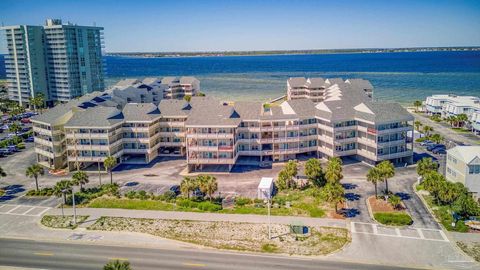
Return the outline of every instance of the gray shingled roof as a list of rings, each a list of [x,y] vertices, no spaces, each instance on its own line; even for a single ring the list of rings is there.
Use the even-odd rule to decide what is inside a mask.
[[[155,119],[160,117],[160,113],[158,110],[157,106],[151,103],[130,103],[126,104],[122,111],[124,116],[125,121],[151,121]]]
[[[184,100],[166,99],[160,101],[159,106],[158,106],[162,117],[167,117],[188,116],[190,112],[190,110],[188,110],[189,104]]]
[[[235,111],[234,107],[210,97],[192,97],[191,101],[190,103],[192,107],[191,112],[186,122],[186,126],[233,126],[231,127],[240,125],[241,119],[239,113]]]
[[[363,102],[374,114],[364,113],[363,112],[355,111],[355,115],[359,118],[374,122],[383,123],[398,121],[413,121],[414,117],[404,108],[400,104],[396,103],[378,102]]]
[[[124,119],[122,113],[118,109],[111,107],[96,106],[88,109],[76,112],[71,118],[65,125],[65,127],[109,127],[116,124],[121,123]]]
[[[303,77],[293,77],[288,79],[288,82],[291,87],[302,87],[306,85],[306,83],[307,79]]]

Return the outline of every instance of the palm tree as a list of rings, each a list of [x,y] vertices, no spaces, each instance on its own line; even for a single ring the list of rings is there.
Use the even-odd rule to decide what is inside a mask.
[[[417,120],[417,121],[414,122],[415,129],[418,131],[420,131],[420,126],[421,128],[422,124],[421,122]]]
[[[53,190],[53,194],[58,197],[59,197],[63,196],[64,204],[66,204],[66,194],[72,191],[72,185],[73,185],[72,181],[68,180],[62,180],[58,182],[57,182],[54,187]]]
[[[466,124],[464,123],[468,121],[468,116],[465,114],[460,114],[458,115],[457,116],[457,121],[459,122],[459,126],[463,126]]]
[[[338,183],[327,183],[322,189],[322,195],[325,201],[326,201],[333,204],[335,208],[335,212],[338,213],[338,203],[344,202],[345,198],[344,197],[344,189],[342,185]]]
[[[185,195],[186,193],[188,200],[190,197],[190,192],[194,190],[196,185],[195,180],[189,177],[184,177],[180,185],[180,190],[183,195]]]
[[[36,113],[39,108],[43,107],[44,103],[44,97],[43,93],[38,93],[35,97],[31,97],[29,100],[30,105],[32,105],[34,109],[34,110]]]
[[[5,177],[7,175],[3,168],[1,166],[0,168],[0,178]]]
[[[103,270],[131,270],[130,263],[127,261],[122,261],[122,262],[118,260],[112,260],[114,261],[109,261],[103,268]]]
[[[423,131],[427,137],[429,136],[430,132],[434,131],[432,130],[434,129],[430,126],[427,125],[423,126]]]
[[[372,183],[373,185],[374,183],[375,191],[375,197],[378,198],[377,186],[378,182],[382,181],[383,179],[381,174],[378,168],[374,167],[370,169],[369,170],[367,174],[367,181]]]
[[[432,158],[422,158],[421,160],[417,162],[417,169],[416,167],[417,174],[423,177],[428,173],[434,171],[436,171],[438,167],[438,164],[434,162],[433,162]]]
[[[204,177],[203,175],[203,180],[199,182],[200,188],[200,189],[203,193],[207,194],[211,202],[213,193],[218,190],[218,186],[217,179],[214,177],[210,175],[205,175]]]
[[[9,132],[10,131],[15,133],[16,136],[21,129],[20,125],[17,123],[15,122],[11,124],[9,128]]]
[[[393,209],[397,209],[400,208],[401,204],[401,200],[402,201],[400,197],[395,195],[393,195],[388,198],[388,202],[395,208]]]
[[[37,164],[33,164],[26,169],[26,176],[30,178],[34,178],[35,180],[36,188],[37,192],[39,189],[38,182],[38,178],[40,175],[44,175],[44,168]]]
[[[83,185],[88,183],[89,181],[89,176],[83,171],[77,171],[73,174],[72,179],[72,184],[74,185],[78,185],[80,186],[80,190],[83,190]]]
[[[436,134],[431,135],[430,138],[432,141],[438,144],[442,142],[444,138],[439,134],[436,133]]]
[[[113,173],[112,171],[115,166],[116,166],[117,162],[116,158],[112,156],[108,156],[104,161],[104,166],[108,171],[110,175],[111,183],[112,185],[113,183]]]
[[[415,100],[413,104],[415,108],[415,112],[418,112],[418,107],[422,106],[422,101],[418,100]]]
[[[446,120],[451,126],[455,126],[453,125],[458,121],[456,116],[452,116],[454,115],[447,117]]]
[[[325,183],[325,179],[323,171],[319,159],[315,158],[309,158],[305,164],[305,167],[304,172],[308,179],[311,185],[317,187],[322,187]]]
[[[330,158],[327,164],[327,166],[325,174],[325,177],[329,183],[337,183],[343,178],[342,171],[342,163],[341,159],[337,157],[332,157],[334,158]]]
[[[394,176],[395,174],[395,169],[393,165],[390,161],[386,160],[381,162],[375,167],[377,167],[383,180],[384,182],[385,180],[385,185],[386,189],[385,190],[387,195],[389,194],[388,185],[388,179]]]

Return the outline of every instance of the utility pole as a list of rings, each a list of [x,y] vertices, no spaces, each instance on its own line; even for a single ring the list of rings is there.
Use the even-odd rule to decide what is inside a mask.
[[[264,194],[266,198],[267,203],[267,207],[268,225],[268,239],[270,240],[272,239],[271,234],[271,209],[270,211],[271,205],[271,194],[270,194],[266,191],[264,191]]]
[[[101,178],[100,166],[100,162],[97,163],[98,167],[97,165],[99,179],[100,187],[102,185]]]
[[[76,213],[75,201],[75,197],[74,192],[75,194],[74,188],[72,188],[72,197],[73,207],[74,221],[74,225],[76,225],[77,224]]]

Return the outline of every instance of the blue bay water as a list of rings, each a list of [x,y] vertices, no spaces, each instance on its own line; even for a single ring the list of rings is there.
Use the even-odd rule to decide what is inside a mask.
[[[409,53],[334,54],[302,55],[240,56],[212,57],[145,58],[122,57],[110,56],[105,57],[107,84],[111,84],[122,78],[131,77],[158,76],[196,76],[201,82],[202,92],[224,99],[233,100],[266,100],[277,97],[285,93],[287,79],[294,76],[319,77],[363,78],[371,81],[375,88],[374,93],[375,99],[397,101],[406,104],[417,99],[424,99],[427,95],[446,93],[452,93],[460,95],[475,95],[480,96],[480,52],[415,52]],[[5,77],[4,70],[0,70],[0,77]],[[4,66],[0,58],[0,68]]]

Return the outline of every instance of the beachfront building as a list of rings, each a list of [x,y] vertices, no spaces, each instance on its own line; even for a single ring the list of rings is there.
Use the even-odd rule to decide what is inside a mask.
[[[473,112],[470,120],[471,122],[472,131],[477,135],[480,135],[480,110],[477,110]]]
[[[412,163],[413,147],[406,134],[413,131],[413,117],[397,103],[373,102],[362,88],[336,86],[336,90],[327,94],[322,102],[316,103],[307,98],[286,101],[277,106],[265,106],[260,102],[223,102],[211,97],[193,96],[189,102],[182,99],[162,99],[158,104],[147,102],[139,96],[122,96],[121,91],[129,91],[130,87],[111,89],[104,93],[93,93],[54,108],[32,119],[35,135],[35,147],[39,163],[51,168],[69,168],[102,167],[103,160],[108,156],[116,157],[119,163],[147,164],[157,157],[165,155],[185,156],[189,171],[221,170],[228,171],[235,165],[263,165],[308,156],[323,158],[334,157],[351,157],[370,164],[375,164],[384,160],[390,160],[396,163]],[[46,147],[57,144],[58,148]]]
[[[29,99],[39,94],[43,94],[47,103],[51,104],[55,101],[65,102],[91,92],[104,90],[104,75],[102,53],[103,28],[92,26],[80,26],[69,23],[65,25],[59,20],[49,18],[44,26],[19,25],[2,27],[6,38],[8,51],[5,60],[9,99],[16,101],[21,105],[28,105]]]
[[[448,150],[447,149],[446,177],[448,181],[457,182],[464,184],[474,196],[477,200],[480,199],[480,146],[457,146],[453,148]]]
[[[314,78],[294,77],[287,80],[287,100],[304,99],[309,99],[316,103],[320,102],[342,90],[339,88],[350,88],[356,91],[363,91],[367,96],[371,98],[373,93],[373,87],[368,80],[360,79],[348,79],[344,81],[340,78],[331,78],[327,79],[319,78]]]
[[[470,118],[475,111],[480,110],[480,97],[470,96],[444,95],[434,95],[426,98],[425,105],[426,112],[431,115],[435,114],[440,115],[444,118],[451,116],[455,116],[461,114],[466,114]]]

